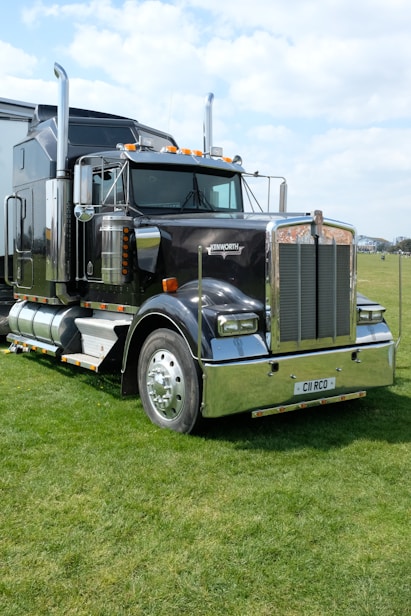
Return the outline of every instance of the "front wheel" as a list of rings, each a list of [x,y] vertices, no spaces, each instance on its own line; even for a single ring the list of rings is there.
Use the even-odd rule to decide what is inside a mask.
[[[139,393],[145,411],[152,422],[158,425],[178,432],[189,433],[197,426],[200,418],[200,384],[198,368],[183,338],[176,332],[166,329],[159,329],[149,334],[142,347],[137,370]]]

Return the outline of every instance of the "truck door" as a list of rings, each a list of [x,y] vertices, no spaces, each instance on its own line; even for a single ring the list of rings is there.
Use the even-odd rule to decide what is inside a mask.
[[[117,211],[118,215],[122,213],[125,202],[124,182],[119,167],[114,168],[96,169],[93,173],[93,183],[92,187],[93,199],[93,204],[95,207],[95,215],[93,219],[85,225],[85,244],[84,248],[85,252],[85,276],[89,282],[101,282],[102,278],[102,226],[103,216],[113,214]]]
[[[18,192],[18,198],[14,199],[15,205],[15,229],[14,272],[14,278],[16,283],[19,288],[30,289],[33,284],[33,219],[33,200],[32,189],[28,188]]]

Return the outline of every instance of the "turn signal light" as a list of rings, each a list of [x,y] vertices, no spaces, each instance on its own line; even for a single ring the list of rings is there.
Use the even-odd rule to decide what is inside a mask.
[[[130,234],[129,236],[130,229],[127,227],[123,227],[122,232],[123,230],[122,237],[122,267],[121,272],[123,276],[128,276],[130,272]]]

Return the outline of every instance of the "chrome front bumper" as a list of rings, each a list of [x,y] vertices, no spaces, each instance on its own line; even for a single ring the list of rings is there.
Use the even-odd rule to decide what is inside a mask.
[[[204,363],[203,398],[202,413],[204,417],[218,417],[246,411],[254,411],[253,415],[258,416],[287,410],[286,406],[301,408],[301,403],[312,402],[306,406],[324,403],[328,398],[334,402],[337,397],[358,392],[358,397],[364,395],[364,390],[380,386],[387,386],[393,384],[395,365],[395,345],[394,341],[356,346],[319,352],[288,355],[260,359],[216,364]],[[324,388],[325,382],[333,386],[329,389]]]

